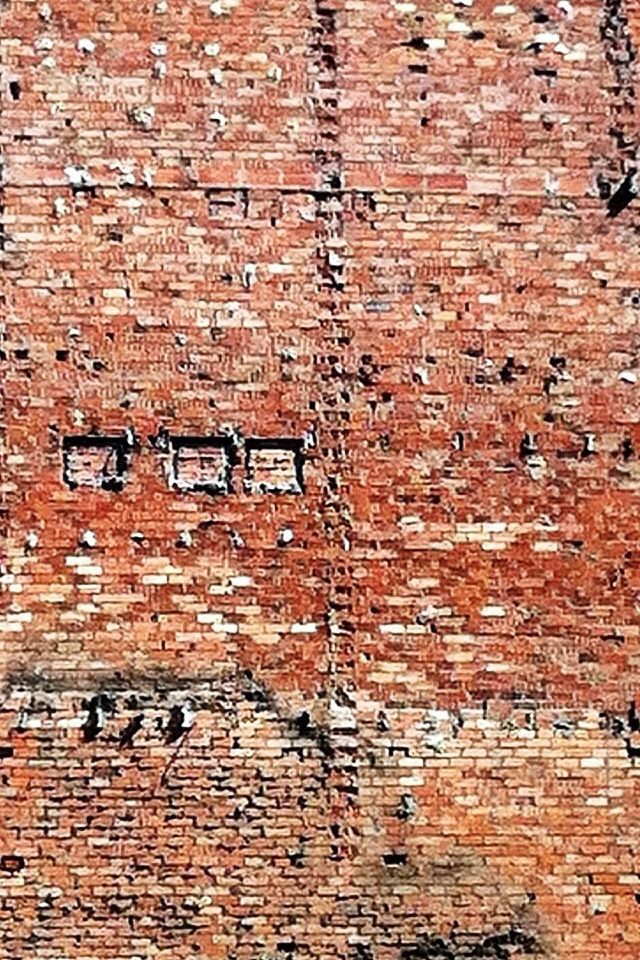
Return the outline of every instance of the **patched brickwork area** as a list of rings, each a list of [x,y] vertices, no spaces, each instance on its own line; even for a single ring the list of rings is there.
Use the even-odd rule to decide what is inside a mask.
[[[0,960],[636,960],[640,952],[640,245],[640,3],[619,0],[0,0]]]

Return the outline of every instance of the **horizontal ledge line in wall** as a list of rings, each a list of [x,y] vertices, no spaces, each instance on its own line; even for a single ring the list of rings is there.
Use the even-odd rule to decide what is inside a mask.
[[[88,192],[92,189],[112,191],[123,196],[126,191],[146,193],[161,192],[192,193],[198,191],[204,192],[209,190],[232,191],[275,192],[292,195],[324,194],[329,195],[345,195],[365,193],[376,193],[388,195],[437,195],[443,198],[448,194],[440,190],[430,190],[425,186],[421,188],[408,188],[361,185],[338,188],[321,187],[316,185],[296,185],[284,186],[280,184],[238,184],[203,182],[186,185],[157,184],[150,187],[140,184],[123,187],[114,182],[94,182],[87,188],[75,188],[77,193]],[[2,185],[2,189],[27,190],[36,190],[40,193],[49,190],[73,190],[72,185],[66,180],[51,182],[17,182],[5,181]],[[450,194],[458,194],[467,191],[451,190]],[[593,201],[599,207],[603,206],[601,201]]]

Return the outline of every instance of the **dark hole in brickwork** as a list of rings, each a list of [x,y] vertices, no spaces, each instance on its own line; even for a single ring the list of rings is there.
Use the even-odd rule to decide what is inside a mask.
[[[8,759],[12,757],[15,751],[12,746],[1,745],[0,748],[0,760],[4,759]]]
[[[598,191],[599,197],[602,200],[607,200],[610,198],[612,190],[611,184],[607,178],[602,173],[598,173],[596,177],[596,187]]]
[[[21,871],[25,866],[25,860],[23,856],[11,855],[0,855],[0,870],[12,874]]]
[[[588,433],[584,435],[582,442],[582,448],[580,452],[580,457],[584,459],[593,455],[597,452],[595,445],[595,438],[594,434]]]
[[[105,727],[108,715],[113,714],[116,708],[115,700],[107,694],[98,694],[90,699],[86,705],[87,712],[87,716],[82,728],[84,741],[89,742],[95,740]]]
[[[319,750],[325,758],[331,758],[335,755],[328,731],[315,724],[307,711],[304,711],[290,721],[291,729],[299,736],[314,741]]]
[[[419,36],[413,36],[410,40],[403,43],[402,46],[421,51],[428,51],[430,48],[429,41],[425,37]]]
[[[95,199],[97,196],[97,189],[95,184],[85,183],[75,183],[71,185],[71,192],[73,197],[75,197],[84,194]]]
[[[537,436],[531,433],[526,433],[521,440],[519,450],[521,459],[526,459],[538,453]]]
[[[141,730],[143,723],[143,714],[136,714],[129,722],[119,733],[119,745],[123,747],[132,745],[134,737]]]
[[[301,852],[296,852],[286,853],[291,866],[301,870],[304,866],[304,852],[300,851]]]
[[[72,489],[82,486],[105,490],[118,491],[122,489],[126,480],[126,474],[129,464],[130,444],[126,436],[100,436],[89,435],[68,436],[63,439],[63,480]]]
[[[622,440],[621,447],[621,451],[624,462],[630,460],[634,455],[634,448],[633,443],[631,439],[627,437]]]
[[[506,930],[485,936],[474,933],[456,930],[450,938],[442,936],[426,936],[413,946],[401,948],[400,960],[511,960],[520,957],[542,954],[541,948],[536,937],[513,925]]]
[[[408,857],[406,852],[391,852],[390,853],[384,854],[382,858],[385,865],[391,867],[401,866],[406,865]]]
[[[638,195],[638,190],[636,174],[636,170],[633,171],[627,175],[607,201],[607,215],[613,218],[619,215],[632,201]]]
[[[546,23],[550,21],[550,16],[545,12],[539,8],[536,8],[532,18],[535,23]]]
[[[9,90],[12,100],[16,101],[20,99],[21,95],[21,86],[18,80],[14,80],[9,82]]]
[[[245,441],[245,461],[246,477],[244,483],[246,491],[257,493],[287,493],[300,494],[304,492],[303,464],[303,441],[296,438],[279,438],[275,439],[251,438]]]
[[[176,705],[171,708],[167,724],[164,730],[165,741],[168,743],[174,743],[190,730],[193,724],[195,717],[190,704],[186,703],[181,705]]]
[[[636,288],[622,288],[619,293],[619,300],[622,305],[630,306],[637,310],[640,309],[640,289]]]
[[[224,436],[170,436],[168,440],[171,456],[169,482],[174,489],[215,494],[232,493],[232,472],[236,459],[235,448],[231,438]]]

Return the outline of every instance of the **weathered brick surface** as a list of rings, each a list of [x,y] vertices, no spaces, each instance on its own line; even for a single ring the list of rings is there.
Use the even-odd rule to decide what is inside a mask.
[[[636,958],[640,936],[637,790],[639,629],[638,216],[632,197],[639,139],[635,97],[640,11],[633,1],[529,2],[357,0],[170,0],[151,3],[0,2],[2,62],[0,576],[0,958],[54,960],[340,957],[352,960],[450,960],[536,956],[583,960]]]
[[[438,933],[458,946],[426,956],[512,956],[508,951],[464,952],[492,935],[526,945],[517,955],[596,957],[598,949],[626,959],[637,955],[637,822],[633,817],[637,773],[624,747],[594,710],[566,711],[495,706],[455,711],[388,707],[381,718],[379,702],[359,699],[352,709],[337,706],[310,719],[246,679],[230,677],[188,686],[199,720],[179,742],[168,743],[165,733],[170,706],[185,698],[166,675],[117,692],[105,728],[95,740],[86,742],[80,728],[87,711],[78,694],[22,688],[6,699],[3,709],[3,845],[18,862],[5,861],[0,879],[5,956],[72,957],[248,957],[292,952],[305,956],[397,956]],[[135,717],[143,720],[143,728],[124,743]]]

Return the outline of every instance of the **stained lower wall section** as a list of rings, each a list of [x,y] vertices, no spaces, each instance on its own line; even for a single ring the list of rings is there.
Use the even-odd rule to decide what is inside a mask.
[[[245,958],[337,957],[358,960],[441,960],[526,957],[630,960],[638,955],[640,939],[640,825],[634,715],[611,716],[590,710],[564,710],[494,701],[451,710],[383,706],[343,691],[311,703],[286,702],[243,673],[196,683],[164,678],[115,679],[105,693],[49,689],[34,677],[5,692],[0,717],[0,958],[54,960]]]

